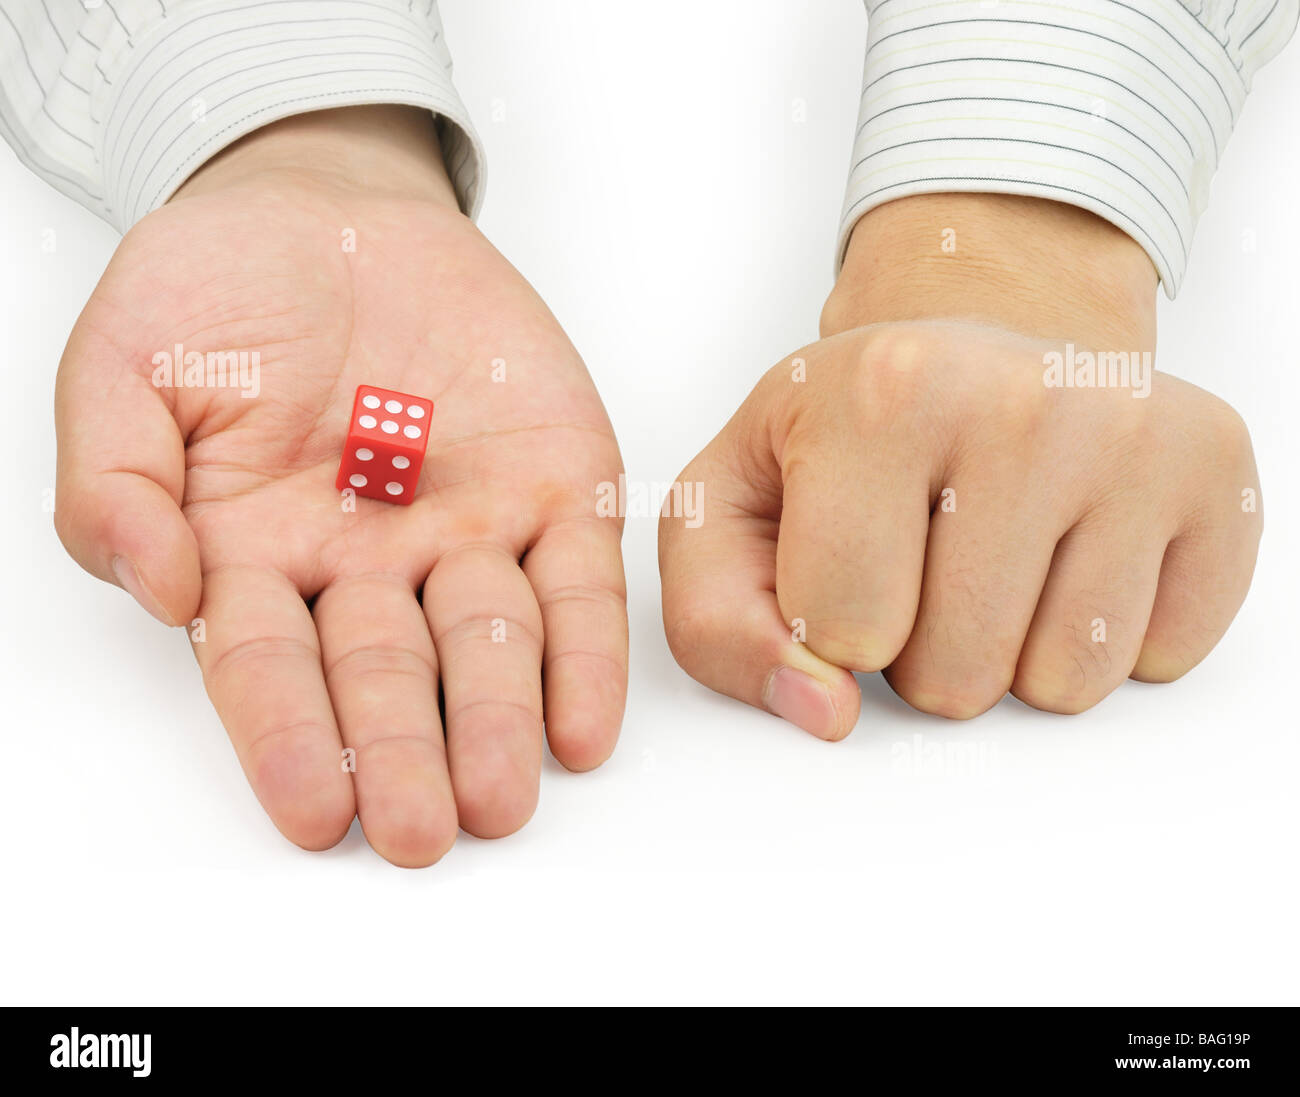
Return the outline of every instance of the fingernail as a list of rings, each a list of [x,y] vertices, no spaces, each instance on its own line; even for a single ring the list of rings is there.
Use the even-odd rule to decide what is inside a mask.
[[[144,584],[135,566],[128,558],[119,555],[114,557],[111,562],[112,570],[120,586],[130,594],[144,609],[161,622],[170,627],[176,627],[176,622],[172,620],[157,600]]]
[[[765,691],[765,704],[772,713],[824,740],[833,736],[836,729],[836,712],[828,689],[809,675],[782,665],[770,676]]]

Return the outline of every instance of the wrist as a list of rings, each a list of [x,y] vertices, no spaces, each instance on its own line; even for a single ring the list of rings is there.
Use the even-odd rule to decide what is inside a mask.
[[[1042,338],[1087,341],[1096,346],[1154,346],[1157,274],[1144,250],[1126,233],[1086,210],[1038,198],[990,194],[941,193],[899,199],[870,210],[854,227],[839,278],[821,314],[822,337],[869,323],[934,319],[976,320]]]
[[[264,188],[270,183],[314,187],[338,191],[425,199],[459,210],[459,204],[442,156],[434,116],[422,108],[397,105],[353,106],[301,114],[276,121],[240,139],[203,164],[171,197],[173,202],[197,195],[240,187]]]

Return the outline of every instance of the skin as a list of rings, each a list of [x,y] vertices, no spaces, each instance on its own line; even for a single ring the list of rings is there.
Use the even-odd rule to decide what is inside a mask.
[[[859,717],[860,694],[850,671],[883,671],[894,691],[924,713],[973,718],[1010,692],[1029,705],[1056,713],[1078,713],[1094,705],[1129,676],[1148,682],[1170,682],[1197,664],[1223,635],[1249,588],[1262,526],[1258,477],[1246,427],[1225,402],[1169,374],[1156,372],[1148,398],[1135,398],[1132,389],[1048,387],[1043,355],[1065,347],[1154,352],[1156,274],[1141,248],[1123,232],[1085,211],[1034,198],[947,194],[901,199],[870,211],[856,226],[840,276],[822,314],[821,339],[767,372],[728,424],[680,475],[704,484],[705,520],[694,530],[675,517],[660,521],[664,619],[670,647],[682,668],[707,686],[786,718],[823,739],[847,736]],[[946,229],[955,230],[956,252],[941,248]]]
[[[596,484],[616,480],[623,467],[610,423],[581,359],[537,294],[457,208],[429,114],[405,107],[366,107],[298,116],[263,128],[207,163],[172,200],[127,233],[72,333],[57,376],[58,533],[73,557],[95,576],[125,586],[155,617],[172,626],[203,618],[203,639],[193,644],[207,689],[257,797],[284,836],[310,850],[335,845],[358,815],[371,846],[395,865],[427,866],[451,848],[459,827],[484,838],[510,834],[530,819],[537,801],[544,732],[555,758],[573,771],[597,767],[614,747],[626,696],[627,630],[619,522],[595,516]],[[362,382],[429,397],[436,402],[417,500],[408,507],[360,498],[349,513],[333,484],[357,386]],[[155,387],[152,356],[179,343],[191,350],[259,350],[260,394],[250,400],[236,389]],[[505,380],[493,381],[493,360],[505,359]],[[355,230],[355,252],[342,247],[344,229]]]

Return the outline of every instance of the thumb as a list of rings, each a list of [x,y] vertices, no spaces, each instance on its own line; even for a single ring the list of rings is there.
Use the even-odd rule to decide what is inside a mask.
[[[744,427],[735,422],[682,474],[683,498],[689,490],[700,504],[692,517],[665,515],[660,522],[660,563],[665,631],[674,657],[689,674],[708,687],[779,716],[821,738],[838,741],[857,724],[861,694],[851,673],[820,658],[804,644],[801,623],[783,621],[776,594],[777,531],[781,508],[780,469],[747,469],[742,476],[732,461],[719,458],[719,443],[725,450],[727,432]]]
[[[198,610],[201,580],[197,542],[180,509],[185,479],[185,443],[160,390],[115,347],[82,331],[78,325],[70,339],[57,378],[55,406],[58,447],[55,516],[56,533],[72,557],[90,574],[124,588],[152,615],[169,626],[186,624]]]

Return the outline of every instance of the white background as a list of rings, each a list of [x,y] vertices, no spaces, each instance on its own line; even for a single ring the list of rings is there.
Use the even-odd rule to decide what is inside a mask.
[[[1096,710],[1070,719],[1038,713],[1010,700],[971,724],[949,723],[910,711],[877,677],[865,678],[862,720],[848,741],[831,746],[696,685],[674,665],[661,633],[653,519],[630,520],[626,537],[634,661],[627,718],[616,757],[596,774],[570,776],[548,758],[537,817],[520,835],[491,843],[464,836],[439,866],[411,873],[382,863],[355,829],[335,851],[308,855],[282,840],[249,792],[181,634],[158,627],[121,592],[85,576],[64,556],[41,500],[54,483],[53,379],[65,338],[116,243],[112,230],[32,177],[0,146],[0,295],[5,311],[0,467],[10,470],[0,543],[3,867],[0,871],[0,1000],[8,1003],[773,1002],[1279,1003],[1297,1001],[1297,428],[1296,296],[1299,45],[1261,73],[1215,186],[1180,300],[1162,303],[1160,365],[1228,398],[1252,426],[1269,516],[1253,592],[1227,637],[1199,669],[1170,687],[1127,684]],[[858,0],[624,3],[443,0],[459,86],[487,144],[490,166],[484,230],[539,288],[586,357],[618,429],[630,478],[668,481],[721,425],[765,367],[816,336],[855,121],[866,19]],[[41,252],[44,229],[57,231],[57,252]]]

